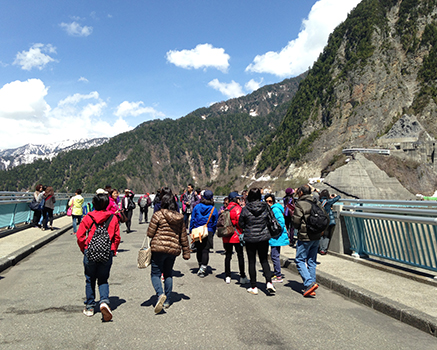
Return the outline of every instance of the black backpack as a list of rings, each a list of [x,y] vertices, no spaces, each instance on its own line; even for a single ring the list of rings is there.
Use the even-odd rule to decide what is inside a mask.
[[[113,216],[112,214],[102,225],[97,224],[94,219],[90,216],[96,229],[88,245],[87,250],[87,256],[88,260],[95,262],[105,262],[109,260],[111,251],[111,242],[110,237],[108,231],[108,227]],[[92,224],[90,228],[91,231]]]
[[[311,204],[311,211],[309,216],[306,220],[307,234],[312,238],[316,238],[321,235],[321,234],[327,227],[329,223],[329,216],[319,202],[315,199],[313,200],[305,200]]]

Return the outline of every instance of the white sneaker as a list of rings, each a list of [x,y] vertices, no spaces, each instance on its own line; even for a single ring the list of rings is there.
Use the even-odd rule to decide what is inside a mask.
[[[248,288],[247,291],[249,293],[256,295],[258,294],[258,288],[256,287],[252,288]]]
[[[231,277],[226,277],[225,282],[227,283],[225,284],[230,284],[231,282]]]
[[[240,277],[240,281],[239,283],[243,285],[244,284],[246,284],[250,282],[250,280],[246,277]]]
[[[88,317],[92,317],[94,314],[94,308],[85,308],[83,311],[84,315],[86,315]]]
[[[103,320],[106,322],[110,321],[112,318],[112,312],[110,308],[107,304],[103,302],[103,303],[100,304],[100,310],[103,316]]]
[[[166,301],[166,295],[164,294],[162,294],[159,298],[154,310],[156,314],[160,313],[162,311],[164,302]]]
[[[275,293],[276,291],[276,290],[271,282],[268,282],[267,285],[267,290],[271,293]]]

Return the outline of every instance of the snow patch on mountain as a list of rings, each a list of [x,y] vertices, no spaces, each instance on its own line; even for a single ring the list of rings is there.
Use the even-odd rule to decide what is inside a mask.
[[[7,170],[22,164],[29,164],[38,159],[51,159],[57,156],[61,152],[66,152],[78,149],[88,149],[92,147],[96,147],[101,145],[109,140],[109,138],[96,138],[92,139],[67,140],[60,142],[41,145],[28,144],[18,148],[12,149],[0,150],[0,170]]]

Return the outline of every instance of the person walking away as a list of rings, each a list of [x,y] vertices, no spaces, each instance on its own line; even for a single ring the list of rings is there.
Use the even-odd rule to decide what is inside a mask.
[[[197,260],[199,265],[199,269],[197,275],[202,278],[206,276],[209,259],[209,250],[213,248],[213,239],[216,228],[218,216],[218,212],[214,205],[213,192],[209,190],[206,190],[199,204],[196,205],[192,212],[190,226],[190,235],[194,228],[200,227],[207,224],[208,236],[200,242],[201,241],[195,241],[196,253]]]
[[[272,283],[271,276],[271,270],[268,261],[268,256],[269,240],[271,237],[268,227],[269,219],[269,208],[266,202],[261,202],[261,190],[258,188],[252,188],[248,192],[246,206],[242,209],[239,221],[239,225],[243,231],[243,239],[245,243],[248,260],[250,282],[251,286],[246,291],[252,294],[258,294],[256,269],[255,265],[256,261],[256,253],[258,252],[259,259],[261,264],[266,283],[267,291],[271,293],[277,292]]]
[[[316,279],[317,253],[321,234],[310,234],[307,229],[307,223],[311,213],[312,206],[311,202],[318,202],[315,198],[311,196],[311,189],[309,185],[303,185],[297,189],[298,198],[293,216],[293,225],[298,231],[298,240],[296,246],[296,253],[295,260],[297,268],[302,278],[304,286],[303,296],[306,297],[311,296],[315,296],[315,291],[318,287]]]
[[[266,203],[270,206],[275,217],[282,228],[283,229],[282,234],[274,238],[270,238],[269,243],[271,250],[271,259],[273,263],[274,271],[272,278],[273,283],[283,283],[283,276],[281,270],[280,254],[282,246],[286,246],[290,244],[287,231],[285,226],[284,209],[281,204],[276,202],[276,197],[272,194],[266,194],[265,199]]]
[[[138,205],[140,209],[139,220],[139,224],[142,224],[143,214],[145,223],[148,223],[148,209],[151,204],[151,199],[150,201],[149,193],[147,193],[143,195],[138,199]]]
[[[86,283],[85,289],[86,295],[84,314],[89,317],[94,315],[94,311],[96,304],[95,297],[96,299],[95,286],[97,281],[100,297],[99,308],[102,314],[104,322],[112,320],[112,312],[110,307],[109,294],[109,286],[108,281],[113,260],[113,256],[116,254],[120,241],[120,232],[118,220],[106,209],[109,203],[109,197],[105,194],[98,194],[93,197],[92,203],[95,210],[89,213],[84,217],[80,226],[77,232],[77,242],[80,249],[84,255],[83,260]],[[109,235],[110,245],[109,259],[106,261],[97,262],[88,257],[88,248],[93,237],[98,227],[100,232],[100,226],[105,227]]]
[[[239,235],[243,232],[239,224],[239,220],[241,213],[242,209],[239,204],[240,200],[240,195],[235,191],[230,193],[228,197],[229,203],[226,209],[229,210],[232,223],[235,228],[233,235],[229,237],[224,237],[222,238],[225,251],[225,281],[228,285],[231,281],[231,261],[233,253],[234,247],[237,254],[238,263],[240,276],[239,282],[241,285],[249,283],[249,281],[246,275],[245,270],[243,247],[240,243]]]
[[[287,232],[291,247],[294,247],[296,242],[295,236],[295,232],[294,228],[292,224],[292,217],[294,212],[295,206],[295,201],[293,197],[294,193],[295,195],[295,190],[292,188],[287,188],[285,191],[286,195],[283,199],[285,224]]]
[[[42,210],[43,209],[38,206],[34,211],[32,222],[32,226],[35,227],[41,228],[40,222],[42,214]],[[35,189],[34,196],[34,200],[40,205],[44,195],[43,190],[43,186],[42,184],[38,184]]]
[[[335,218],[332,209],[333,204],[337,202],[337,201],[342,198],[338,195],[332,194],[330,195],[328,190],[326,189],[321,191],[320,196],[320,201],[325,210],[329,216],[329,224],[327,229],[323,232],[320,240],[319,249],[319,253],[322,255],[326,255],[328,250],[330,241],[332,237],[335,227],[336,221],[335,223]]]
[[[45,197],[45,201],[43,211],[43,226],[42,230],[47,230],[48,228],[48,224],[50,224],[50,230],[53,230],[53,218],[54,204],[56,200],[54,192],[53,187],[50,186],[46,188],[44,196]]]
[[[195,200],[195,195],[192,184],[188,184],[187,189],[188,190],[184,193],[182,198],[183,210],[185,224],[187,228],[189,227],[191,212],[192,214],[192,204]]]
[[[72,211],[73,233],[76,234],[77,232],[78,226],[81,222],[83,214],[83,209],[82,207],[84,203],[84,199],[81,195],[82,191],[81,189],[77,189],[74,196],[70,199],[68,205],[69,207],[73,207]]]
[[[151,281],[156,293],[158,297],[158,301],[155,307],[155,313],[160,313],[162,309],[170,307],[171,303],[171,296],[173,285],[172,274],[176,257],[183,251],[183,258],[187,261],[190,257],[190,253],[184,220],[184,216],[177,211],[177,204],[172,193],[168,194],[164,194],[161,198],[161,209],[153,214],[147,232],[147,236],[151,238],[150,246],[152,251],[151,266]],[[162,285],[161,276],[163,276],[164,282],[164,292]]]
[[[131,190],[127,189],[126,188],[124,197],[122,200],[122,210],[124,211],[127,218],[127,221],[125,222],[126,226],[126,233],[128,233],[132,232],[131,229],[131,221],[133,213],[133,211],[136,207],[134,201],[133,202],[134,194]]]

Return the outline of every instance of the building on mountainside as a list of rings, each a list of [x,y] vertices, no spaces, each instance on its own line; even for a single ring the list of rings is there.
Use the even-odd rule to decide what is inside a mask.
[[[429,163],[434,164],[435,158],[436,140],[424,129],[415,116],[403,115],[393,126],[388,133],[377,140],[377,144],[380,146],[391,150],[391,154],[401,158],[413,160],[419,163]]]

